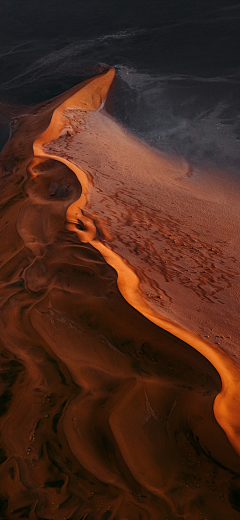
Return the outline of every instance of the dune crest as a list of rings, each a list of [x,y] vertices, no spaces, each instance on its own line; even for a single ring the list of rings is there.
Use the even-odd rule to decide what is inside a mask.
[[[229,299],[229,310],[235,303],[232,288],[238,270],[229,251],[225,260],[223,238],[229,231],[228,195],[225,186],[220,193],[222,208],[214,243],[209,247],[210,231],[203,228],[206,208],[216,217],[219,203],[213,178],[207,196],[199,180],[194,180],[186,162],[161,156],[127,133],[104,109],[104,103],[115,74],[112,68],[105,73],[38,107],[18,122],[18,127],[0,155],[2,198],[0,226],[2,250],[0,269],[1,298],[0,379],[0,514],[3,519],[28,518],[35,520],[115,520],[163,520],[239,519],[240,469],[238,426],[239,369],[229,355],[202,338],[207,330],[220,324],[213,314],[220,307],[219,298]],[[190,284],[185,272],[192,260],[196,272]],[[205,269],[198,288],[199,264],[204,260]],[[209,269],[217,271],[208,288]],[[188,215],[197,203],[198,215]],[[200,334],[199,323],[202,328],[207,315],[205,331]],[[179,304],[186,302],[181,314]]]
[[[84,112],[99,110],[102,106],[114,77],[114,70],[110,69],[105,75],[95,78],[82,89],[67,100],[55,110],[49,127],[34,143],[33,147],[35,158],[29,167],[33,175],[35,163],[43,157],[58,160],[68,166],[77,175],[82,187],[82,193],[80,199],[70,206],[67,213],[67,220],[71,223],[68,228],[77,232],[81,241],[90,243],[102,254],[105,259],[118,273],[118,286],[126,301],[154,323],[168,331],[189,344],[206,357],[210,361],[220,374],[222,382],[222,390],[216,399],[214,405],[214,411],[216,419],[224,430],[236,450],[240,454],[239,422],[235,419],[239,412],[238,397],[240,389],[240,369],[226,354],[215,347],[189,331],[167,319],[149,305],[140,288],[140,280],[132,268],[124,262],[127,258],[119,256],[109,248],[109,241],[111,246],[112,229],[110,225],[108,231],[96,222],[98,211],[88,218],[88,211],[92,212],[96,209],[92,203],[91,188],[101,190],[102,182],[95,179],[99,174],[97,167],[91,187],[91,177],[85,173],[78,165],[80,163],[86,164],[86,159],[81,157],[78,149],[71,148],[71,141],[77,140],[76,136],[80,135],[81,140],[80,144],[85,143],[81,133],[90,133],[91,140],[91,120],[89,126],[87,119],[84,119]],[[186,164],[178,164],[172,160],[158,157],[146,147],[146,153],[153,162],[152,169],[158,166],[164,181],[170,183],[188,173],[189,169]],[[148,171],[138,171],[140,185],[144,174],[148,181],[152,181]],[[99,231],[103,242],[95,239]],[[92,123],[94,130],[99,124],[98,120]],[[80,229],[79,220],[85,229]],[[107,115],[103,114],[102,119],[107,119]],[[53,149],[57,149],[57,154],[52,153]],[[86,207],[86,215],[81,211]],[[87,164],[86,169],[89,173],[89,165]],[[77,164],[73,164],[74,158]],[[129,177],[133,173],[129,171]],[[113,191],[112,185],[109,191]],[[112,121],[108,122],[111,127]],[[89,154],[88,148],[85,153]],[[109,132],[107,127],[107,137]]]

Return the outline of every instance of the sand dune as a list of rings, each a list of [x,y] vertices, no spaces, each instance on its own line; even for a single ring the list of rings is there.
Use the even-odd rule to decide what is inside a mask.
[[[238,190],[212,171],[197,177],[186,162],[162,156],[132,137],[104,110],[104,101],[114,79],[114,69],[87,81],[52,101],[37,107],[18,123],[18,127],[1,154],[1,309],[0,488],[0,518],[125,520],[152,519],[160,520],[236,519],[240,518],[240,477],[238,327],[239,262],[238,253],[239,211],[235,204]]]

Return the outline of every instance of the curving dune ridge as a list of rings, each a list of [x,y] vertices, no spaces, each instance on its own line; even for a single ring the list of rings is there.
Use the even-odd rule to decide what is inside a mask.
[[[239,211],[234,202],[238,195],[238,186],[232,191],[227,182],[214,173],[196,178],[187,162],[161,156],[129,135],[105,110],[104,102],[114,78],[114,69],[84,83],[52,101],[38,107],[18,123],[18,128],[2,152],[1,243],[1,377],[0,426],[1,435],[0,468],[1,486],[0,506],[1,518],[62,519],[187,519],[238,519],[240,515],[239,365],[232,360],[237,356],[239,322],[238,307],[238,249]],[[224,349],[213,344],[217,336],[224,336]]]

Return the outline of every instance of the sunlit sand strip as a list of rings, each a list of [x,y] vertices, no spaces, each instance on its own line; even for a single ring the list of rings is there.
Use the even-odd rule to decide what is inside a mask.
[[[118,286],[121,293],[127,302],[152,322],[190,345],[208,359],[218,371],[222,381],[222,389],[216,398],[214,404],[214,412],[216,419],[225,432],[229,440],[240,456],[240,369],[226,354],[212,345],[160,315],[148,305],[140,288],[138,277],[126,261],[101,242],[95,239],[96,229],[94,222],[81,213],[89,198],[91,189],[87,175],[77,166],[65,158],[44,151],[42,147],[68,131],[68,121],[63,112],[70,107],[88,111],[98,110],[103,104],[113,80],[115,73],[114,69],[109,69],[106,73],[82,84],[78,92],[69,98],[54,111],[50,125],[46,130],[33,144],[34,157],[28,168],[33,177],[37,175],[33,168],[46,159],[53,159],[61,162],[70,168],[76,175],[82,187],[82,193],[80,199],[70,206],[67,212],[68,229],[77,232],[82,242],[88,242],[100,252],[105,259],[118,273]],[[77,230],[75,225],[80,218],[86,230]]]

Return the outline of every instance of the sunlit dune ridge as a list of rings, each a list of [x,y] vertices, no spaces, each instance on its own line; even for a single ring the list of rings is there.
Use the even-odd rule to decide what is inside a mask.
[[[239,369],[233,359],[237,352],[237,334],[239,319],[237,311],[238,249],[237,239],[238,211],[232,202],[236,195],[224,180],[210,175],[206,190],[207,174],[197,178],[185,160],[162,156],[131,135],[111,117],[109,89],[114,96],[115,71],[110,70],[33,109],[18,121],[18,126],[1,154],[1,245],[0,282],[1,286],[0,341],[0,517],[4,519],[27,518],[34,520],[201,520],[238,520],[240,515],[240,477],[238,401]],[[217,334],[225,337],[224,350],[213,342]]]
[[[66,114],[67,110],[95,111],[101,109],[115,75],[114,69],[110,69],[106,74],[95,78],[57,108],[54,113],[50,124],[46,131],[34,142],[33,148],[35,157],[29,167],[34,176],[34,166],[44,158],[51,158],[60,161],[69,167],[77,175],[82,187],[82,193],[80,199],[70,206],[67,213],[67,220],[74,224],[68,228],[76,231],[75,225],[80,219],[84,226],[84,230],[77,230],[81,242],[90,242],[95,248],[99,250],[105,259],[118,272],[118,286],[121,293],[128,303],[157,325],[170,332],[196,349],[210,361],[220,374],[222,385],[222,390],[215,400],[214,405],[214,412],[217,420],[226,433],[230,441],[240,455],[240,440],[239,431],[240,421],[238,417],[240,409],[239,401],[240,387],[240,369],[226,354],[202,339],[165,318],[155,311],[149,306],[139,285],[139,278],[130,265],[126,263],[126,258],[122,257],[111,250],[111,243],[108,239],[108,233],[103,231],[103,240],[97,240],[97,234],[96,223],[97,215],[90,217],[84,215],[81,211],[85,208],[91,212],[91,190],[97,185],[97,181],[93,178],[93,188],[91,184],[91,178],[81,168],[66,157],[61,157],[61,151],[57,154],[49,153],[44,146],[66,135],[74,136],[73,129]],[[158,169],[170,170],[171,177],[173,172],[178,174],[179,165],[158,156]],[[79,161],[81,165],[82,158],[79,153]],[[84,131],[80,125],[79,132]],[[183,168],[181,163],[180,175]],[[145,172],[148,179],[149,172]],[[62,154],[65,155],[65,149]]]

